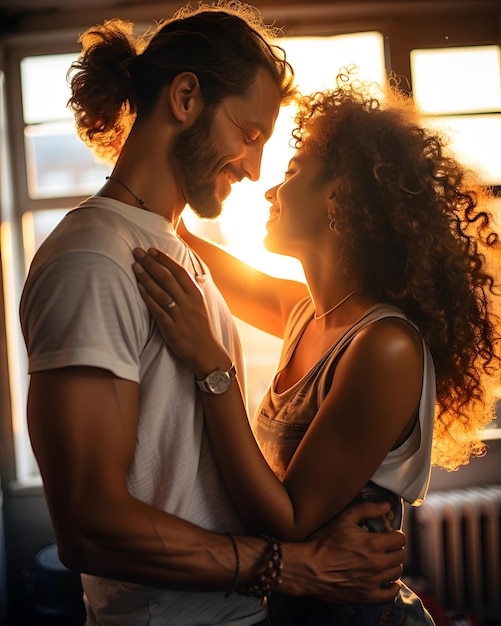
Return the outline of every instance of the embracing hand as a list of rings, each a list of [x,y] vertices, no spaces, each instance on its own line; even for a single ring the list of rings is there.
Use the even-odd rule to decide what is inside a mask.
[[[287,544],[286,549],[303,550],[307,552],[291,559],[291,563],[284,553],[284,592],[294,595],[309,595],[328,602],[337,604],[382,603],[392,602],[400,588],[399,579],[403,571],[405,536],[401,531],[369,532],[361,527],[360,523],[368,519],[376,519],[388,513],[390,505],[386,503],[363,502],[348,507],[333,520],[324,526],[302,544]],[[302,569],[295,571],[293,564],[302,563]]]
[[[212,370],[225,368],[231,360],[227,352],[214,335],[205,302],[203,292],[184,267],[165,254],[155,249],[143,250],[137,247],[134,251],[135,262],[133,268],[142,298],[156,321],[167,344],[173,352],[193,370],[197,378],[202,379]]]

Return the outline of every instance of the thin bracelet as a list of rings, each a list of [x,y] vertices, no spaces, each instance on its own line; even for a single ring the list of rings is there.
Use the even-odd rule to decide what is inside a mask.
[[[230,538],[232,543],[235,555],[236,561],[236,565],[235,572],[232,584],[229,590],[224,594],[227,599],[231,594],[235,592],[238,582],[239,575],[240,571],[240,561],[237,543],[233,535],[229,532],[225,534]]]

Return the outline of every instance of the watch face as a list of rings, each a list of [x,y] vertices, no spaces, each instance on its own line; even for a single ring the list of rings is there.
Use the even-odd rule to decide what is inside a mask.
[[[215,371],[210,374],[206,379],[208,387],[212,393],[219,394],[225,392],[229,387],[231,383],[230,377],[227,372],[221,371]]]
[[[198,386],[202,391],[214,394],[221,394],[228,390],[233,380],[235,379],[236,373],[235,365],[233,364],[231,368],[227,371],[220,370],[216,370],[207,375],[205,379],[196,381]]]

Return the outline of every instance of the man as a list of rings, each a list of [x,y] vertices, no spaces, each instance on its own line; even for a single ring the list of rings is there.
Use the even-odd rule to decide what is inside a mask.
[[[368,534],[356,527],[360,519],[380,516],[385,506],[368,505],[345,515],[308,543],[279,545],[276,541],[245,536],[215,465],[205,433],[200,398],[191,372],[168,351],[140,296],[132,270],[134,247],[156,247],[166,251],[190,271],[203,289],[214,327],[243,374],[239,341],[229,311],[202,263],[176,234],[175,228],[187,203],[202,217],[217,217],[234,181],[258,178],[263,147],[271,133],[281,104],[293,94],[291,70],[250,8],[218,5],[184,12],[159,27],[147,44],[135,40],[130,24],[115,20],[89,30],[82,38],[83,54],[74,69],[71,100],[81,137],[101,155],[119,156],[112,174],[97,195],[71,211],[41,247],[31,267],[21,302],[21,319],[28,352],[31,380],[28,401],[28,421],[33,448],[40,466],[61,558],[67,566],[82,572],[89,624],[254,625],[266,620],[266,606],[260,598],[230,592],[247,587],[265,595],[261,579],[281,578],[282,593],[309,595],[333,601],[392,601],[398,584],[383,589],[380,585],[401,575],[403,534]]]

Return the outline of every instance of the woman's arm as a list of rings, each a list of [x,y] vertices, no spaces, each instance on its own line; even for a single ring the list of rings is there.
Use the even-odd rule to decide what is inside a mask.
[[[181,221],[177,230],[182,239],[199,255],[210,268],[212,276],[234,315],[249,324],[264,331],[281,338],[290,312],[295,304],[308,294],[306,285],[301,282],[276,278],[259,271],[228,253],[221,247],[189,232]]]
[[[355,338],[339,362],[331,388],[294,456],[282,483],[271,470],[261,453],[250,428],[237,381],[222,395],[201,393],[212,448],[239,515],[250,531],[274,533],[284,539],[303,539],[341,511],[370,478],[414,415],[420,397],[422,358],[420,345],[403,323],[385,320],[368,327]],[[193,370],[197,379],[202,379],[214,369],[228,370],[231,365],[230,357],[212,334],[202,295],[191,279],[177,263],[161,255],[159,264],[149,255],[138,259],[147,272],[135,268],[143,298],[160,326],[168,344]],[[165,307],[173,299],[178,304],[172,308]]]

